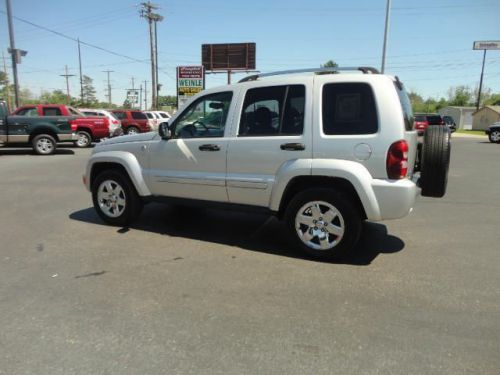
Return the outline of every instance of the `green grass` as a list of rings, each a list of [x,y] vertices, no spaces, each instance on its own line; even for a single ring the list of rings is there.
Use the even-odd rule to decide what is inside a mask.
[[[456,131],[458,133],[474,135],[480,135],[485,136],[485,134],[484,130],[466,130],[460,129]]]

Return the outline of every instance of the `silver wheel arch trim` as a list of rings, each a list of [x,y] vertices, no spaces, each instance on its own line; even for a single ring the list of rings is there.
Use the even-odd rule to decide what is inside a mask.
[[[284,195],[287,186],[294,177],[315,176],[341,178],[351,183],[357,193],[365,211],[366,215],[369,220],[382,220],[381,211],[372,184],[373,178],[367,169],[359,163],[346,160],[318,159],[298,159],[286,162],[281,166],[277,173],[277,178],[274,184],[270,200],[270,209],[277,212],[280,208],[281,200]]]
[[[94,165],[100,163],[112,163],[121,165],[127,172],[137,192],[141,196],[149,196],[151,193],[144,180],[142,173],[142,169],[137,159],[132,153],[123,151],[106,151],[104,152],[100,152],[93,155],[88,162],[85,173],[86,179],[86,186],[87,190],[91,190],[90,180],[91,176],[91,172]]]

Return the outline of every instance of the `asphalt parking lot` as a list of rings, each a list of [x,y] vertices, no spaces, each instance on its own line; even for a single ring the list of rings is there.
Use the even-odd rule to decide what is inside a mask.
[[[269,217],[231,212],[187,209],[151,204],[146,207],[138,223],[129,229],[105,226],[91,207],[90,194],[83,189],[81,175],[90,149],[60,148],[56,156],[37,157],[28,149],[0,149],[0,374],[433,374],[498,374],[500,370],[500,204],[498,200],[500,145],[488,143],[485,138],[453,138],[448,193],[444,199],[419,198],[413,213],[401,220],[367,224],[356,254],[341,263],[322,263],[305,258],[286,244],[280,223]]]

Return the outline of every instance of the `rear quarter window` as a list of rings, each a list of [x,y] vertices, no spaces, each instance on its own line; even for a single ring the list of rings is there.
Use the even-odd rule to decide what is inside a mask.
[[[323,132],[327,135],[343,135],[372,134],[378,132],[378,120],[373,92],[369,84],[363,83],[330,83],[323,86],[322,101]]]
[[[414,119],[411,103],[406,91],[402,83],[399,81],[395,83],[395,87],[398,94],[402,109],[404,118],[405,128],[408,132],[414,129],[414,120],[421,121],[425,121],[424,116],[418,116]]]

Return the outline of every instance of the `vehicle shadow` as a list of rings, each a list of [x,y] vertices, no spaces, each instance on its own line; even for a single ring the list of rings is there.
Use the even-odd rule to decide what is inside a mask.
[[[41,156],[37,154],[31,149],[25,148],[27,149],[20,149],[16,148],[10,149],[5,147],[1,147],[3,148],[0,148],[0,156],[13,156],[20,155]],[[69,149],[61,148],[57,148],[54,153],[54,154],[46,156],[47,157],[55,156],[60,155],[74,155],[75,153],[73,150]]]
[[[307,256],[289,244],[286,238],[286,231],[283,224],[273,216],[249,213],[155,204],[150,204],[145,207],[143,214],[131,227],[118,228],[117,232],[126,235],[130,229],[139,230],[175,237],[180,237],[238,247],[247,250],[312,261],[318,261]],[[363,229],[363,233],[357,246],[350,256],[334,261],[333,263],[354,265],[358,266],[369,265],[380,254],[386,254],[400,252],[406,244],[399,238],[388,234],[386,226],[378,223],[366,222]],[[99,225],[105,225],[92,207],[71,213],[69,219]]]

